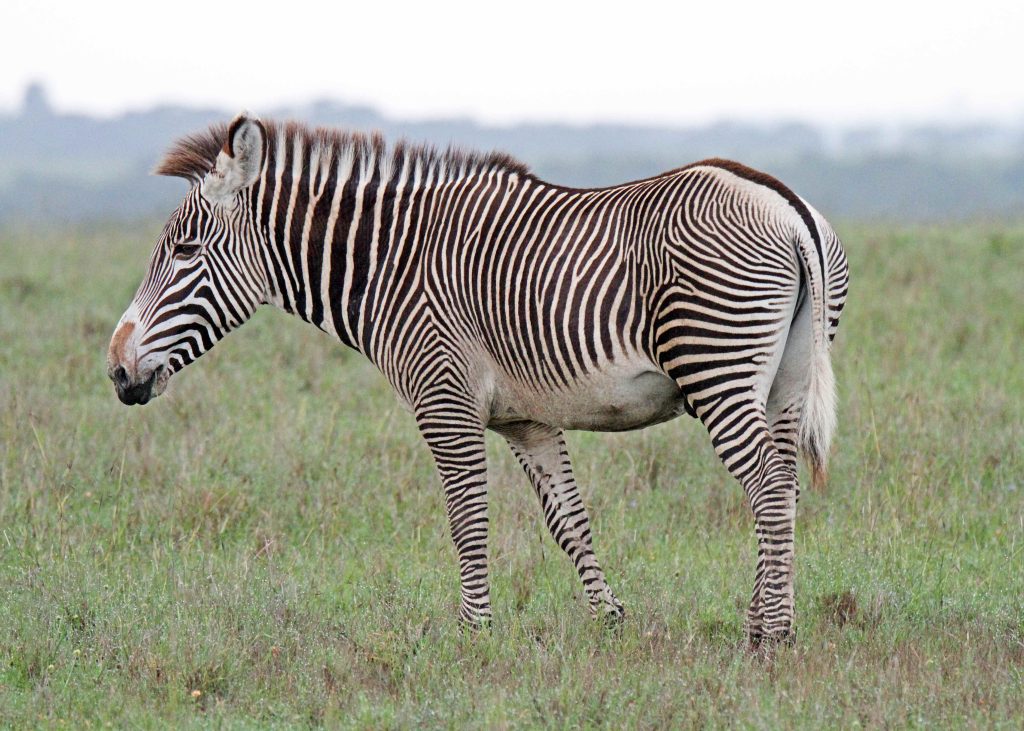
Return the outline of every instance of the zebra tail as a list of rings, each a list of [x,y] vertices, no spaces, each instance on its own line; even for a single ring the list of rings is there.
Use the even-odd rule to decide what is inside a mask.
[[[835,383],[830,354],[830,343],[827,330],[828,305],[827,292],[827,271],[822,271],[815,243],[806,235],[801,235],[796,245],[805,269],[812,309],[812,343],[809,367],[808,389],[798,425],[798,446],[809,464],[812,475],[812,489],[822,489],[826,485],[829,454],[836,425],[836,398]]]

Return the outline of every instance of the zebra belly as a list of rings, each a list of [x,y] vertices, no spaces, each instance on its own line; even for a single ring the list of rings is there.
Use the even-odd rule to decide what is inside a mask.
[[[564,429],[596,431],[622,431],[636,429],[673,419],[686,411],[683,394],[674,381],[662,372],[643,367],[619,366],[607,372],[592,374],[561,389],[537,391],[518,387],[511,383],[497,383],[491,422],[496,425],[523,420],[535,421]]]

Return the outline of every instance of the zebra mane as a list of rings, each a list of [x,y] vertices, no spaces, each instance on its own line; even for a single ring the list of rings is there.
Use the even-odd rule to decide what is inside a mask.
[[[324,127],[314,127],[295,121],[281,122],[262,120],[267,136],[268,150],[271,155],[282,142],[289,147],[299,140],[309,149],[328,151],[336,158],[350,157],[358,166],[372,160],[380,167],[382,179],[386,179],[407,159],[441,171],[440,178],[453,178],[479,171],[501,170],[525,176],[530,175],[528,166],[505,153],[467,151],[454,146],[441,149],[429,144],[410,144],[403,139],[389,146],[379,132],[367,133]],[[183,178],[194,184],[200,182],[214,167],[218,153],[223,149],[228,136],[228,123],[215,123],[205,130],[185,136],[174,143],[154,170],[155,174]]]
[[[213,169],[218,154],[224,145],[228,135],[228,125],[224,123],[215,123],[206,130],[188,135],[176,141],[166,153],[153,172],[158,175],[178,177],[197,183],[209,172]]]

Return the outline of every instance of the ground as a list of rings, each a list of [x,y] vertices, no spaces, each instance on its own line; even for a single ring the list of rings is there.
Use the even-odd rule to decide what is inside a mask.
[[[1022,726],[1024,712],[1024,227],[990,223],[926,228],[837,223],[850,257],[852,289],[833,356],[841,398],[831,484],[800,498],[797,538],[797,640],[769,662],[747,654],[741,623],[752,585],[755,544],[751,517],[739,487],[718,463],[700,425],[687,418],[632,434],[570,434],[569,441],[594,525],[596,551],[629,615],[617,634],[590,620],[574,571],[544,530],[535,497],[501,440],[490,438],[494,627],[474,636],[457,625],[457,571],[433,464],[412,423],[371,366],[312,328],[268,310],[173,380],[166,394],[146,408],[121,406],[104,374],[107,339],[141,278],[160,222],[130,226],[37,230],[0,228],[0,725],[157,728],[416,727],[722,727],[777,728]]]

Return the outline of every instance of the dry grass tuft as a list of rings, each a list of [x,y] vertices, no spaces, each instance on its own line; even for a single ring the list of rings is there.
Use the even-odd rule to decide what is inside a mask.
[[[827,622],[832,624],[839,628],[845,627],[848,623],[859,620],[858,603],[853,593],[848,590],[843,592],[830,594],[820,597],[818,601],[819,606]]]

